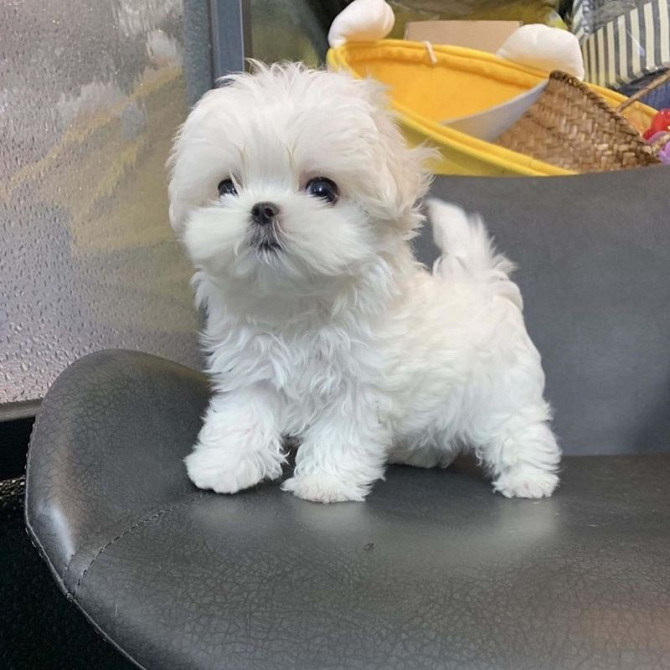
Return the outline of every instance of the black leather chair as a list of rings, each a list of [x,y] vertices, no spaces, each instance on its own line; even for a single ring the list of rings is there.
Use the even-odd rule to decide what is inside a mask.
[[[392,467],[363,504],[316,505],[283,494],[274,482],[231,497],[198,491],[188,482],[181,460],[193,445],[209,393],[207,380],[197,372],[142,353],[106,351],[80,360],[60,377],[45,398],[32,439],[28,463],[26,516],[29,530],[63,591],[110,642],[143,668],[228,670],[362,668],[650,669],[670,667],[670,168],[556,179],[437,179],[433,193],[484,213],[501,249],[518,263],[529,329],[543,355],[558,433],[565,451],[561,486],[553,498],[540,501],[508,500],[496,495],[474,465],[464,461],[444,472]],[[417,242],[421,256],[429,261],[435,251],[426,235]]]

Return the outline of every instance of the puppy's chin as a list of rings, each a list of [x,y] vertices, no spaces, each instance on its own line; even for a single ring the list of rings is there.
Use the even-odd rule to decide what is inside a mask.
[[[336,208],[324,205],[317,200],[303,195],[288,195],[278,202],[282,215],[277,224],[266,228],[259,227],[249,221],[249,203],[235,197],[229,205],[217,203],[194,211],[187,222],[183,240],[193,263],[218,283],[243,286],[246,292],[250,291],[265,295],[276,293],[286,296],[287,291],[298,296],[314,295],[329,290],[328,286],[340,278],[350,278],[356,274],[358,268],[376,255],[376,245],[372,229],[361,208],[343,202]]]

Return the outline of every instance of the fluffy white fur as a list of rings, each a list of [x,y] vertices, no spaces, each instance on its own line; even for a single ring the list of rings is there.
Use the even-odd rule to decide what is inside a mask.
[[[297,64],[257,66],[253,74],[234,75],[200,101],[179,132],[171,159],[170,220],[196,267],[194,282],[197,302],[207,313],[204,340],[215,390],[198,442],[186,461],[189,476],[197,486],[229,494],[282,475],[284,435],[300,438],[295,473],[282,487],[304,499],[323,502],[362,501],[389,462],[446,467],[460,450],[473,448],[492,475],[494,489],[506,496],[548,497],[556,487],[560,452],[549,426],[550,410],[543,398],[544,378],[540,358],[525,329],[519,288],[508,278],[513,264],[494,251],[482,222],[453,206],[432,200],[428,207],[436,241],[443,253],[430,273],[414,259],[408,242],[423,220],[417,205],[430,183],[423,164],[430,151],[405,145],[378,85],[343,74],[309,70]],[[281,249],[267,251],[255,245],[251,208],[259,201],[276,203],[281,213],[272,228]],[[337,184],[341,198],[333,205],[304,191],[307,181],[323,175]],[[218,196],[217,184],[232,178],[238,193]]]

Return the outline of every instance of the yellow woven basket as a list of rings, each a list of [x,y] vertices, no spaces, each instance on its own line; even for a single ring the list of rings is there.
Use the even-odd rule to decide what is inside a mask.
[[[383,40],[375,42],[351,42],[329,51],[328,64],[331,69],[344,69],[359,77],[371,77],[386,84],[405,135],[410,143],[415,144],[428,141],[439,148],[442,157],[431,167],[438,174],[501,176],[542,176],[575,174],[570,171],[476,138],[445,126],[443,121],[477,113],[503,103],[529,90],[548,78],[548,73],[511,63],[484,52],[458,47],[433,45],[430,49],[423,43],[400,40]],[[649,127],[655,111],[638,103],[628,109],[626,115],[637,128]],[[620,105],[626,98],[608,89],[590,85],[591,89],[613,107]]]

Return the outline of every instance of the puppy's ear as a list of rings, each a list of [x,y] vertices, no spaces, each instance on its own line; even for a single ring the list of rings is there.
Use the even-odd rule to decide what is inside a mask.
[[[188,181],[181,164],[184,160],[182,156],[186,142],[185,136],[188,131],[187,126],[191,117],[177,130],[166,165],[168,172],[169,221],[173,229],[178,236],[182,235],[188,208],[185,192],[188,188]]]
[[[381,202],[384,206],[386,218],[395,222],[403,228],[413,228],[417,222],[415,209],[418,202],[427,192],[433,177],[426,166],[430,160],[435,158],[437,151],[424,145],[410,148],[400,130],[384,89],[380,84],[371,80],[365,80],[373,110],[373,118],[378,131],[379,144],[377,157],[379,182],[378,189]]]
[[[215,142],[207,142],[206,138],[211,130],[206,121],[207,113],[212,107],[219,106],[225,93],[222,89],[213,89],[206,93],[196,104],[185,121],[175,134],[170,154],[166,164],[169,175],[168,191],[169,201],[169,219],[173,229],[179,238],[183,233],[187,218],[193,206],[201,204],[214,197],[216,192],[212,183],[211,165],[216,163]]]

